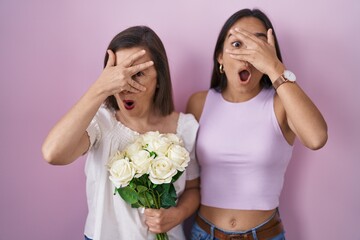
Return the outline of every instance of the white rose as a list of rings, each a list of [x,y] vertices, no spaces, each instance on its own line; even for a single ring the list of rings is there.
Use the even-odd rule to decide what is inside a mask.
[[[135,142],[127,146],[124,151],[127,157],[132,158],[132,156],[138,154],[138,152],[142,150],[143,148],[142,143],[142,139],[138,138]]]
[[[109,170],[110,174],[109,178],[112,182],[116,188],[125,187],[126,187],[133,178],[135,174],[135,170],[127,157],[113,162]]]
[[[110,159],[107,165],[110,170],[111,166],[115,161],[125,158],[125,153],[121,151],[117,151],[115,155]]]
[[[151,131],[147,132],[142,135],[141,135],[143,143],[148,143],[154,141],[154,139],[158,139],[162,136],[161,135],[158,131]]]
[[[151,152],[155,152],[158,156],[164,156],[167,151],[171,143],[165,136],[156,131],[157,132],[149,132],[145,133],[142,137],[143,144],[147,146],[146,149]]]
[[[163,136],[154,143],[157,145],[153,146],[156,148],[155,151],[156,152],[158,156],[165,156],[165,154],[166,154],[168,150],[171,145],[171,142],[165,137]]]
[[[176,134],[170,133],[166,134],[165,133],[165,137],[171,142],[175,144],[183,146],[183,142],[181,138],[179,138]]]
[[[190,160],[189,153],[185,148],[179,145],[171,145],[168,151],[167,157],[170,159],[178,171],[184,171],[186,167],[187,167]]]
[[[144,174],[149,173],[149,169],[151,162],[153,159],[153,157],[150,157],[150,153],[148,151],[144,150],[140,150],[140,151],[133,155],[132,154],[131,161],[132,163],[134,168],[135,168],[136,173],[135,177],[139,178],[140,177]]]
[[[159,156],[153,160],[150,166],[149,179],[155,184],[157,184],[170,183],[173,176],[176,175],[177,171],[175,167],[172,163],[171,160],[166,157],[162,156]]]

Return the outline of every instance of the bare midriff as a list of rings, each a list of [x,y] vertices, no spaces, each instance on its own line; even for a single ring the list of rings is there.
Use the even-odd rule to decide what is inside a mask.
[[[272,216],[276,209],[270,210],[242,210],[228,209],[218,208],[201,205],[199,211],[200,215],[213,224],[218,228],[228,231],[245,231],[253,228],[259,225],[267,220]]]

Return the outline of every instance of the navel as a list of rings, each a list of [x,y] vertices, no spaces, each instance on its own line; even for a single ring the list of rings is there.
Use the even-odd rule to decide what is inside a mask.
[[[230,228],[235,229],[237,225],[237,222],[235,218],[232,218],[229,223],[230,223]]]

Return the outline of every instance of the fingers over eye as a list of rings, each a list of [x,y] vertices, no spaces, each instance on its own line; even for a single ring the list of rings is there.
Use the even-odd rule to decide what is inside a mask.
[[[146,52],[145,50],[141,50],[131,55],[126,59],[124,61],[122,64],[124,67],[129,67],[133,65],[135,61],[139,59],[143,56],[144,56]]]
[[[143,71],[148,68],[152,66],[153,64],[154,66],[154,62],[152,61],[149,61],[139,64],[129,67],[129,73],[131,76],[139,72]]]
[[[244,39],[246,37],[252,36],[249,34],[250,33],[242,29],[236,28],[233,29],[230,29],[230,33],[234,35],[235,35],[241,39]]]
[[[132,79],[130,79],[128,80],[129,88],[130,86],[131,90],[134,90],[131,92],[134,92],[135,89],[137,91],[135,92],[144,91],[146,90],[145,86],[144,86]]]
[[[235,29],[231,29],[230,32],[231,33],[235,35],[241,40],[249,44],[253,42],[258,43],[260,42],[262,37],[267,38],[266,34],[261,31],[259,32],[252,33],[245,30],[244,29],[234,28]]]

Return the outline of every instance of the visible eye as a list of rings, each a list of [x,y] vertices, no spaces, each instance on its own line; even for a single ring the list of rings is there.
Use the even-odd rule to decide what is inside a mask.
[[[236,48],[238,48],[242,45],[241,42],[237,41],[233,42],[232,41],[231,45]]]
[[[138,78],[145,75],[144,74],[143,72],[139,72],[134,75],[132,77],[133,80],[137,80],[135,79]]]
[[[135,74],[137,77],[143,76],[145,74],[143,72],[139,72]]]

